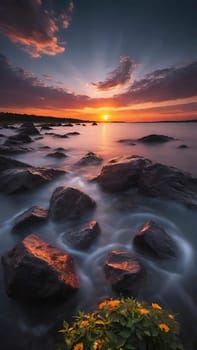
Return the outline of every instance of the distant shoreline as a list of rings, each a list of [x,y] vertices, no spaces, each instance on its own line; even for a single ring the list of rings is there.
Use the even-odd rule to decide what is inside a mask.
[[[145,124],[158,123],[197,123],[197,119],[187,120],[172,120],[150,121],[134,121],[136,122],[128,121],[107,121],[107,122],[96,120],[87,120],[75,118],[58,117],[50,116],[45,116],[26,114],[14,113],[4,112],[0,112],[0,123],[7,123],[12,122],[10,123],[25,122],[40,122],[47,123],[51,122],[62,123],[95,123],[93,122],[100,123],[135,123]]]

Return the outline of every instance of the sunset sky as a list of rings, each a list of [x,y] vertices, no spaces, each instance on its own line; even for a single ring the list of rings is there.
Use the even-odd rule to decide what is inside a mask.
[[[75,0],[71,1],[53,0],[0,0],[0,111],[5,111],[85,119],[100,120],[106,115],[113,121],[145,121],[197,119],[197,0]]]

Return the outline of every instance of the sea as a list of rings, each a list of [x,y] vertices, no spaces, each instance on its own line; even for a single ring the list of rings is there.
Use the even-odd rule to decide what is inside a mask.
[[[138,256],[147,270],[146,282],[139,294],[139,299],[158,303],[175,314],[181,325],[181,336],[187,350],[197,350],[197,215],[196,209],[189,209],[175,202],[161,199],[141,198],[139,203],[131,199],[124,200],[124,196],[104,193],[95,182],[88,181],[98,175],[104,165],[113,160],[118,161],[124,157],[135,155],[142,156],[156,162],[175,167],[197,178],[197,123],[111,123],[107,122],[94,125],[88,123],[71,126],[53,126],[52,130],[42,130],[39,124],[35,123],[44,138],[40,139],[34,136],[34,142],[27,145],[32,151],[25,153],[16,154],[11,157],[35,166],[44,166],[60,168],[66,171],[65,175],[30,192],[12,195],[0,194],[0,254],[3,255],[30,233],[34,233],[44,240],[61,249],[71,254],[75,259],[81,287],[77,295],[63,303],[51,304],[23,302],[6,295],[4,284],[2,266],[0,268],[0,350],[54,350],[59,337],[57,332],[61,327],[63,319],[70,321],[79,310],[91,311],[103,299],[117,296],[106,280],[103,270],[104,263],[108,253],[113,250],[125,250],[133,253],[132,239],[136,232],[150,219],[161,225],[180,247],[181,255],[176,262],[168,261],[160,262],[142,255]],[[97,241],[86,251],[73,248],[65,242],[64,236],[68,227],[50,222],[35,229],[30,227],[25,233],[12,233],[11,231],[15,218],[33,205],[37,205],[48,208],[50,199],[55,188],[62,185],[74,187],[83,191],[91,196],[98,203],[92,219],[97,220],[101,228],[101,234]],[[137,139],[151,134],[160,134],[170,136],[175,139],[166,143],[154,144],[139,143]],[[93,152],[104,159],[100,165],[94,165],[77,167],[76,163],[88,152]],[[46,155],[60,147],[64,148],[67,158],[55,159]],[[50,132],[62,134],[76,131],[81,134],[66,138],[59,138],[46,134]],[[15,129],[1,129],[1,134],[8,136],[15,134]],[[127,139],[132,140],[133,145],[129,145],[118,140]],[[1,144],[6,139],[1,136]],[[184,144],[187,148],[178,148]]]

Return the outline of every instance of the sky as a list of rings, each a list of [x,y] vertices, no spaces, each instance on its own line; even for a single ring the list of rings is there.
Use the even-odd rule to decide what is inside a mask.
[[[102,120],[107,115],[111,121],[148,121],[171,120],[188,120],[197,118],[197,0],[59,0],[0,0],[0,111],[96,120]]]

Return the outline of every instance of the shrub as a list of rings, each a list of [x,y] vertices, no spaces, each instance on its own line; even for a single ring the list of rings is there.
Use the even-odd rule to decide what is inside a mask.
[[[58,350],[116,350],[114,349],[125,350],[174,350],[183,349],[178,339],[179,328],[174,315],[165,310],[157,304],[149,305],[145,303],[140,303],[132,298],[123,298],[119,299],[107,300],[99,304],[98,309],[90,314],[86,314],[81,312],[75,317],[75,321],[71,326],[66,322],[63,323],[63,328],[60,332],[63,334],[64,340],[60,346],[58,346]]]

